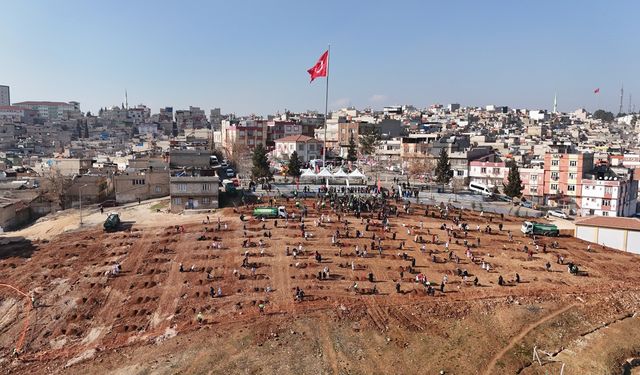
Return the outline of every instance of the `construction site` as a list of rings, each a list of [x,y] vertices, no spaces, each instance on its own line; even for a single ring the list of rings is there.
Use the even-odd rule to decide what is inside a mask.
[[[323,205],[315,198],[298,200],[279,198],[272,206],[285,206],[288,218],[256,219],[252,207],[225,208],[209,213],[179,215],[166,212],[166,200],[123,208],[119,212],[123,225],[119,230],[105,231],[102,224],[108,214],[94,211],[85,216],[82,228],[68,226],[77,219],[71,214],[41,221],[29,229],[0,236],[0,374],[102,373],[119,374],[418,374],[640,374],[640,256],[589,244],[564,233],[557,237],[526,236],[520,231],[524,218],[451,208],[389,202],[395,209],[386,222],[375,209],[356,215]]]

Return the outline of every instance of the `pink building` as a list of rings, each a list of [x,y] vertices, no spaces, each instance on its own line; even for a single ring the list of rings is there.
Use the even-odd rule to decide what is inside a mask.
[[[540,168],[520,168],[519,170],[523,188],[522,194],[526,199],[536,203],[542,204],[544,200],[544,185],[545,181],[544,176],[544,169]]]
[[[502,189],[503,183],[506,183],[509,169],[505,164],[505,162],[496,162],[474,161],[469,162],[469,181],[485,185],[491,188],[495,186]]]

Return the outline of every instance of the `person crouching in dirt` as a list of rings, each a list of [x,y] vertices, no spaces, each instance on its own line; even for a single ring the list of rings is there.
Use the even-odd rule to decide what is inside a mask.
[[[500,286],[504,286],[504,280],[501,274],[498,279],[498,285]]]

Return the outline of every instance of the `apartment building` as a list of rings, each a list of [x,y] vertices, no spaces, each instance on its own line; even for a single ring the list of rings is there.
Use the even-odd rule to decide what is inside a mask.
[[[170,192],[169,185],[170,175],[168,170],[161,169],[157,170],[152,168],[145,170],[124,172],[114,176],[115,199],[119,204],[168,196]]]
[[[495,187],[502,188],[503,185],[507,180],[509,169],[503,161],[493,162],[489,162],[480,160],[477,160],[469,162],[469,182],[479,183],[491,187]]]
[[[275,147],[275,141],[286,137],[302,135],[302,125],[296,123],[292,121],[267,121],[267,138],[265,144],[268,150],[273,150]]]
[[[65,119],[65,112],[80,112],[80,107],[78,102],[71,102],[67,103],[63,102],[37,101],[26,101],[22,102],[14,103],[13,106],[32,110],[36,112],[38,117],[47,121],[59,121]]]
[[[185,210],[204,210],[215,209],[219,207],[219,179],[213,170],[197,170],[190,172],[184,172],[172,173],[170,180],[170,208],[172,212],[181,212]]]
[[[296,151],[300,160],[304,162],[307,162],[314,159],[318,159],[322,158],[323,147],[323,143],[317,139],[301,135],[296,136],[290,136],[279,139],[275,141],[274,157],[282,159],[288,159],[292,152]]]
[[[583,176],[592,170],[594,158],[592,153],[583,153],[567,152],[565,153],[546,153],[544,159],[544,194],[545,204],[556,205],[575,210],[579,208]]]
[[[545,181],[544,177],[545,173],[543,168],[537,167],[529,167],[527,168],[519,168],[520,177],[523,186],[522,195],[524,198],[537,204],[544,204],[544,187]]]
[[[580,214],[583,216],[609,216],[613,217],[622,216],[631,216],[636,212],[637,200],[638,181],[625,179],[615,176],[602,176],[588,175],[582,180],[581,199],[581,210]]]
[[[230,154],[233,154],[237,148],[243,148],[251,151],[259,144],[266,147],[268,128],[268,121],[262,120],[249,119],[247,120],[222,120],[221,140],[223,148]]]

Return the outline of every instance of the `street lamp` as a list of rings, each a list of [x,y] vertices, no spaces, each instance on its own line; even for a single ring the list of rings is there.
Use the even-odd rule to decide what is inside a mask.
[[[84,185],[79,187],[79,192],[80,210],[80,226],[81,228],[83,224],[82,215],[82,188],[83,188],[89,185],[85,184]]]

